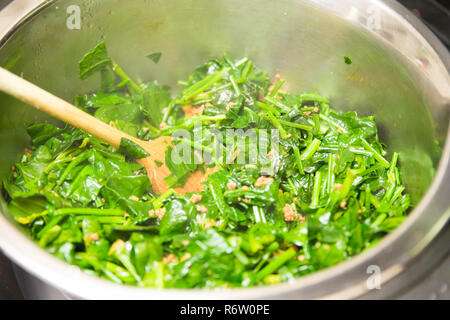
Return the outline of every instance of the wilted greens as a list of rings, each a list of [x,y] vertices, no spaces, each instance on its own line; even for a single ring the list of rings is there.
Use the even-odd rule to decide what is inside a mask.
[[[147,140],[184,130],[198,138],[190,139],[180,135],[167,150],[166,163],[172,173],[166,180],[171,189],[162,195],[154,194],[144,169],[132,160],[146,155],[125,141],[120,150],[115,150],[98,139],[72,127],[60,127],[47,123],[36,123],[26,127],[31,139],[31,147],[14,167],[10,176],[3,179],[3,191],[9,202],[9,210],[18,222],[26,226],[31,236],[40,246],[61,259],[86,271],[117,283],[160,288],[243,287],[287,281],[336,264],[371,247],[406,218],[410,202],[402,183],[398,167],[399,157],[395,151],[389,161],[379,138],[373,117],[360,117],[354,112],[342,113],[331,108],[327,99],[315,93],[283,93],[284,81],[278,78],[273,82],[247,58],[233,60],[225,54],[223,58],[210,60],[195,70],[189,78],[179,82],[181,92],[172,99],[168,88],[155,83],[137,84],[109,57],[103,42],[86,55],[80,63],[80,76],[82,80],[100,72],[101,84],[99,92],[77,96],[74,101],[79,108],[131,135]],[[185,195],[177,194],[173,188],[182,185],[191,172],[216,168],[205,182],[203,192]],[[174,148],[192,151],[190,162],[177,163],[171,155]],[[248,132],[254,132],[258,148],[252,151],[252,136]],[[157,62],[162,56],[158,54],[148,57]]]

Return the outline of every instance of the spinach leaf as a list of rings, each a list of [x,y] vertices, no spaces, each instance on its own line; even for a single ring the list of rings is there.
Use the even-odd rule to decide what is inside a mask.
[[[128,139],[122,137],[121,141],[119,151],[120,152],[128,156],[133,159],[139,159],[144,158],[149,156],[148,152],[134,142]]]
[[[154,126],[158,126],[162,122],[163,116],[163,109],[169,106],[171,100],[169,92],[160,87],[154,83],[149,83],[145,88],[143,92],[143,112],[144,114]]]
[[[105,105],[97,109],[95,113],[95,117],[101,120],[106,123],[110,123],[112,121],[120,120],[129,122],[134,123],[140,123],[142,115],[139,106],[134,104],[119,104],[115,105]]]
[[[160,52],[154,52],[156,53],[152,53],[148,55],[147,54],[147,58],[148,58],[154,62],[156,64],[158,63],[162,55],[162,53]]]
[[[186,200],[181,198],[177,198],[169,202],[166,207],[166,211],[160,223],[160,231],[161,235],[168,235],[185,232],[189,219],[192,214],[193,208],[191,204]]]
[[[86,79],[95,73],[103,69],[107,66],[110,66],[112,62],[111,58],[108,55],[105,43],[101,41],[94,49],[89,52],[83,57],[79,63],[79,74],[81,79]]]

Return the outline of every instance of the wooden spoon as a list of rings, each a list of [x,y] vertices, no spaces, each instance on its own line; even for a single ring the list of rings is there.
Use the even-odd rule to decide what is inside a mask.
[[[171,144],[171,137],[167,136],[159,137],[151,141],[145,141],[138,139],[118,130],[117,129],[86,113],[69,103],[4,69],[0,67],[0,90],[38,109],[88,133],[101,139],[118,150],[122,138],[126,138],[133,141],[150,154],[150,156],[135,161],[145,167],[148,176],[152,184],[152,188],[155,193],[161,194],[168,190],[168,186],[163,180],[171,173],[165,164],[165,153],[167,146]],[[184,186],[174,189],[179,193],[197,192],[202,190],[202,182],[206,180],[207,175],[199,171],[195,171],[187,180]],[[158,166],[155,161],[163,164]]]

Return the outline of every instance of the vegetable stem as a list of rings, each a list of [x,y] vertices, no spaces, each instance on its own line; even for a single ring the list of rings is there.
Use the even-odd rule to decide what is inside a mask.
[[[275,258],[266,266],[257,273],[256,278],[258,281],[263,279],[264,278],[268,275],[273,273],[276,271],[283,265],[288,261],[293,258],[296,254],[295,250],[291,248],[288,249],[281,254]]]
[[[320,171],[316,171],[315,177],[314,180],[314,184],[312,196],[311,201],[311,205],[309,205],[313,208],[317,208],[319,203],[319,199],[320,187],[321,183],[322,175]]]
[[[288,121],[283,120],[279,120],[281,124],[295,128],[301,129],[307,131],[312,131],[313,129],[313,127],[306,125],[301,124]]]
[[[283,112],[289,112],[290,110],[290,108],[289,108],[282,103],[276,99],[272,97],[268,96],[267,96],[263,98],[265,99],[265,100],[280,108]]]
[[[264,110],[272,113],[277,116],[280,116],[281,114],[278,110],[270,106],[259,101],[256,102],[256,103],[258,107],[259,107]]]
[[[168,118],[170,115],[172,111],[174,106],[175,106],[175,100],[172,100],[169,104],[165,113],[163,116],[162,122],[165,123],[167,122]]]
[[[390,173],[394,174],[395,168],[396,168],[399,156],[400,155],[396,152],[394,152],[393,155],[389,170]]]
[[[305,174],[300,153],[298,146],[295,145],[293,148],[294,154],[296,161],[297,167],[301,175],[305,175]]]
[[[381,155],[363,138],[361,137],[360,139],[365,149],[373,153],[373,155],[384,167],[388,168],[390,167],[390,163]]]
[[[122,80],[124,84],[128,84],[136,93],[141,94],[143,93],[142,89],[123,71],[119,65],[115,64],[113,66],[113,70]]]
[[[343,127],[338,124],[322,113],[318,116],[323,120],[324,120],[340,131],[344,133],[348,133],[348,131]]]
[[[349,192],[356,177],[356,176],[352,171],[351,169],[347,169],[346,176],[342,185],[340,192],[340,199],[342,200],[346,198]]]
[[[276,97],[280,88],[282,87],[285,82],[284,80],[279,79],[275,85],[274,86],[270,94],[270,97]]]
[[[191,98],[204,91],[216,83],[221,80],[222,76],[230,70],[230,68],[223,68],[223,69],[215,73],[209,75],[203,79],[197,82],[190,87],[183,90],[182,96],[180,100],[177,101],[178,104],[184,104],[188,102]]]
[[[240,96],[241,94],[240,90],[234,79],[232,75],[230,75],[230,82],[231,82],[237,96]]]
[[[154,208],[157,209],[161,208],[163,204],[163,201],[167,199],[171,196],[177,193],[176,192],[173,188],[171,188],[169,189],[157,198],[152,202]]]
[[[273,124],[279,131],[283,139],[287,139],[289,138],[288,134],[282,126],[277,118],[269,111],[267,111],[267,116],[268,114],[269,118]]]
[[[242,83],[246,81],[248,76],[249,72],[253,66],[253,63],[250,59],[245,65],[240,78],[238,79],[238,83]]]
[[[56,210],[54,213],[55,216],[62,215],[72,214],[79,215],[91,215],[112,216],[124,216],[125,212],[124,210],[118,209],[106,209],[86,208],[63,208]]]
[[[321,144],[321,141],[316,138],[308,145],[308,146],[303,152],[300,157],[302,161],[310,159],[316,152],[319,148]]]
[[[334,176],[335,157],[337,157],[333,154],[330,154],[328,158],[328,169],[327,186],[327,190],[328,194],[331,194],[333,185],[334,185],[335,175]]]

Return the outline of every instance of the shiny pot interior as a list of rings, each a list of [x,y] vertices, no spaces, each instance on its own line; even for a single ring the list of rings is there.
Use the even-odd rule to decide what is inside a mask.
[[[402,176],[414,203],[419,203],[430,186],[436,174],[446,141],[449,121],[449,76],[445,65],[448,61],[448,53],[444,51],[444,63],[442,59],[441,47],[429,32],[424,35],[437,46],[429,44],[422,34],[392,9],[401,10],[393,1],[342,1],[198,0],[177,1],[147,0],[104,0],[100,1],[82,0],[75,2],[80,9],[81,29],[68,29],[67,21],[74,11],[68,10],[73,1],[53,1],[36,11],[0,42],[0,65],[5,67],[57,95],[72,102],[73,95],[87,92],[96,88],[98,84],[97,77],[82,82],[78,77],[78,62],[84,53],[101,41],[105,41],[110,54],[134,79],[147,81],[155,79],[177,90],[176,81],[185,77],[195,67],[209,57],[222,55],[226,51],[234,58],[249,55],[259,67],[274,75],[278,71],[287,82],[291,92],[316,91],[329,98],[333,106],[346,110],[357,110],[360,115],[375,115],[382,139],[388,146],[388,151],[397,150],[400,154]],[[5,175],[29,143],[23,123],[53,119],[0,93],[0,176]],[[83,274],[83,283],[117,287]],[[159,51],[163,53],[159,64],[152,63],[145,55]],[[338,282],[333,290],[343,290],[354,284],[351,280]],[[271,296],[269,292],[251,290],[241,296]],[[301,291],[303,279],[298,279],[296,291],[299,297],[312,295]],[[326,289],[315,291],[313,295],[322,296],[328,294]],[[350,56],[353,61],[351,65],[344,64],[344,56]],[[70,292],[81,292],[60,284]],[[9,216],[1,198],[4,215]],[[133,289],[137,296],[143,289]],[[61,267],[60,261],[54,261],[55,266]],[[19,261],[27,270],[32,268]],[[276,294],[283,296],[283,289]]]

